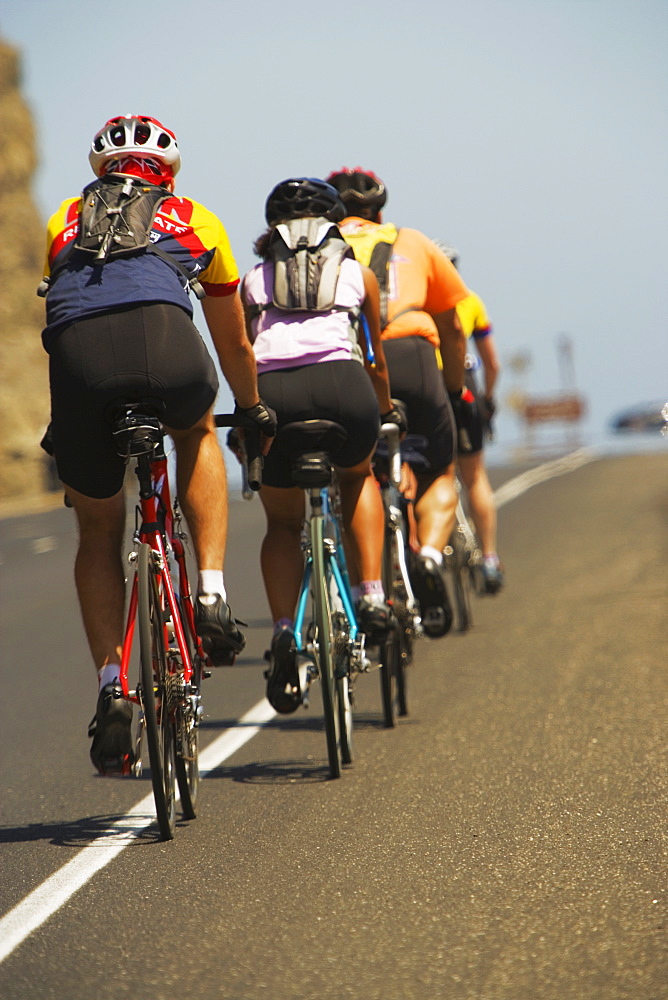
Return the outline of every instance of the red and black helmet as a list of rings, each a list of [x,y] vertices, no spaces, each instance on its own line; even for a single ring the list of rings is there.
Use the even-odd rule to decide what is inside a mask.
[[[387,191],[382,181],[373,172],[365,170],[359,166],[354,168],[345,167],[338,171],[332,172],[326,179],[327,183],[336,188],[349,213],[361,209],[368,209],[375,213],[380,211],[385,204],[387,196]]]

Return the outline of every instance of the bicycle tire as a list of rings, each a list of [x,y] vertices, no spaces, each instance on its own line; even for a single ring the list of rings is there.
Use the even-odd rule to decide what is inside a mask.
[[[198,756],[199,746],[197,720],[194,716],[191,704],[178,706],[176,713],[176,732],[177,736],[176,757],[176,776],[184,818],[190,820],[195,819],[197,806],[200,777]],[[181,613],[181,621],[193,668],[192,686],[196,692],[200,692],[202,679],[202,667],[184,614]]]
[[[412,663],[413,655],[413,636],[408,628],[403,627],[401,632],[396,667],[397,709],[399,717],[405,717],[409,714],[407,702],[407,675],[406,668]]]
[[[457,630],[462,633],[468,631],[472,626],[471,581],[471,574],[469,566],[469,554],[463,538],[459,532],[455,531],[452,539],[454,556],[452,577],[455,602],[457,613]]]
[[[196,818],[200,776],[199,769],[198,752],[199,748],[198,731],[194,726],[189,713],[180,708],[177,711],[177,751],[175,757],[176,776],[181,802],[183,815],[185,819],[191,820]]]
[[[337,677],[335,682],[336,687],[340,756],[342,764],[349,765],[353,763],[353,745],[352,741],[353,723],[351,692],[349,679],[346,675],[341,677]]]
[[[138,565],[138,619],[140,643],[141,678],[141,693],[149,755],[152,784],[159,830],[163,840],[173,840],[175,828],[175,736],[167,705],[167,663],[164,636],[162,611],[153,566],[153,556],[151,546],[143,542],[139,548]]]
[[[382,703],[384,724],[385,728],[395,728],[395,691],[397,671],[396,665],[397,657],[397,645],[399,640],[395,633],[390,641],[384,644],[381,650],[380,669],[381,699]]]
[[[330,777],[335,780],[341,776],[341,762],[339,752],[339,718],[337,708],[338,694],[335,682],[333,656],[333,635],[330,602],[326,568],[322,518],[316,516],[311,523],[311,538],[313,565],[311,582],[313,598],[314,621],[316,627],[317,649],[317,662],[320,678]]]
[[[410,634],[411,627],[408,623],[407,595],[401,581],[400,572],[397,568],[400,564],[397,548],[401,544],[405,549],[404,520],[398,528],[387,527],[383,559],[383,576],[386,593],[392,600],[397,620],[397,626],[388,643],[382,648],[380,669],[381,689],[384,723],[386,728],[394,728],[397,715],[404,716],[408,715],[406,684],[406,666],[412,661],[412,640]]]

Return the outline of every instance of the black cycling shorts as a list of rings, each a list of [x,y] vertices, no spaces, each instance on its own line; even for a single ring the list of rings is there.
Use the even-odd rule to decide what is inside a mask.
[[[151,398],[165,403],[160,418],[167,427],[184,430],[197,423],[213,405],[218,389],[216,369],[202,338],[187,313],[176,305],[159,303],[112,311],[76,322],[60,331],[49,344],[53,448],[59,476],[64,484],[91,498],[109,498],[122,488],[126,463],[117,453],[112,434],[111,414],[113,403]]]
[[[290,422],[311,419],[324,419],[334,421],[343,426],[349,435],[346,442],[330,455],[334,464],[342,468],[349,468],[362,462],[374,449],[378,439],[380,420],[376,396],[371,381],[362,365],[355,360],[337,360],[259,374],[258,384],[260,396],[277,413],[279,432],[264,460],[263,483],[270,486],[284,488],[293,486],[290,458],[280,450],[280,428]]]
[[[383,347],[388,366],[392,398],[399,398],[406,405],[408,424],[407,450],[406,455],[416,473],[427,472],[441,474],[453,462],[455,451],[454,421],[442,374],[438,367],[434,346],[425,338],[417,336],[383,340]]]

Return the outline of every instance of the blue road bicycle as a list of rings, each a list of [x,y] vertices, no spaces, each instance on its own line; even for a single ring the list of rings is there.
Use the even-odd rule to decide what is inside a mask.
[[[295,616],[294,631],[303,701],[308,706],[311,685],[316,681],[320,681],[330,775],[332,779],[340,777],[341,765],[352,764],[353,684],[356,674],[365,668],[364,635],[358,629],[343,544],[335,478],[329,452],[346,439],[346,431],[339,424],[325,420],[307,420],[288,424],[280,429],[274,445],[290,457],[293,482],[306,491],[308,506],[303,534],[304,570]]]

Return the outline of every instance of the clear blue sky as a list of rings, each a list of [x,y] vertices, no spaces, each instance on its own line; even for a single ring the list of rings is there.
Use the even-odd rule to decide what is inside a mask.
[[[657,0],[425,0],[320,4],[263,0],[113,5],[77,0],[0,0],[0,35],[22,51],[25,96],[36,119],[40,166],[34,185],[38,206],[44,217],[91,179],[86,156],[93,133],[112,115],[129,112],[156,115],[176,132],[184,160],[177,188],[207,205],[225,221],[241,271],[253,265],[252,242],[263,226],[263,202],[273,184],[289,175],[323,175],[343,165],[363,165],[379,173],[390,191],[385,218],[447,240],[460,248],[462,275],[487,303],[506,370],[499,394],[502,399],[515,384],[509,359],[528,350],[532,360],[524,384],[534,394],[562,388],[556,338],[566,332],[573,341],[577,387],[590,397],[589,434],[600,435],[611,415],[629,405],[668,397],[668,193],[668,2]],[[514,435],[517,426],[507,412],[499,427]]]

